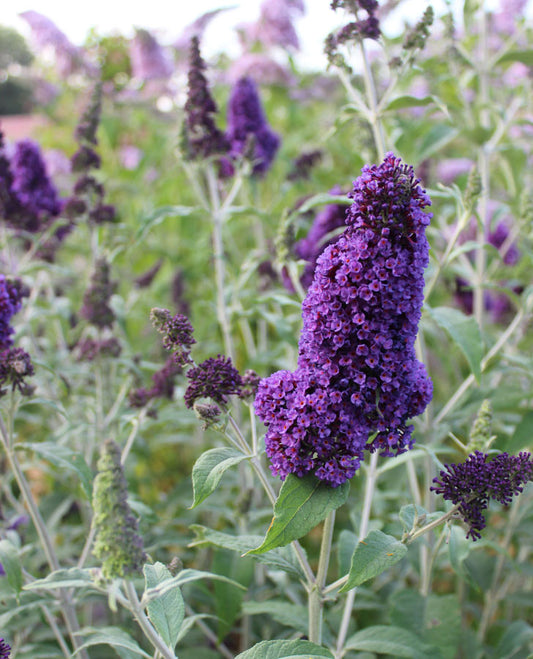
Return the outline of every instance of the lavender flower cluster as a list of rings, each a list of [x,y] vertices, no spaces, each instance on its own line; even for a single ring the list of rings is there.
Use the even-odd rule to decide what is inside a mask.
[[[192,37],[188,78],[188,98],[185,106],[184,149],[186,156],[193,160],[219,155],[220,176],[231,176],[233,172],[232,162],[244,156],[249,158],[253,165],[253,175],[262,175],[269,169],[280,144],[280,138],[268,125],[255,84],[251,78],[243,77],[237,81],[232,91],[228,106],[228,126],[225,134],[216,125],[215,118],[217,111],[217,106],[209,90],[204,72],[206,65],[200,54],[198,37]]]
[[[11,318],[21,309],[22,303],[22,299],[26,293],[22,284],[19,280],[9,280],[2,274],[0,274],[0,350],[4,350],[9,348],[13,345],[12,335],[14,331],[10,324]]]
[[[63,205],[54,186],[47,173],[46,168],[39,146],[31,140],[23,140],[15,143],[13,155],[9,159],[6,153],[2,134],[0,130],[0,214],[7,223],[15,229],[34,233],[44,229],[55,218],[61,213]]]
[[[0,659],[9,659],[11,651],[11,646],[2,638],[0,638]]]
[[[481,537],[480,531],[486,527],[486,521],[483,513],[487,508],[491,498],[505,505],[509,505],[513,497],[522,492],[525,484],[533,479],[533,461],[530,453],[522,452],[516,457],[504,452],[487,462],[488,455],[477,450],[463,463],[447,465],[433,481],[437,485],[429,488],[455,504],[460,504],[459,513],[469,528],[467,535],[475,541]]]
[[[347,229],[335,244],[329,246],[318,259],[314,280],[303,303],[303,327],[300,338],[297,368],[294,372],[280,371],[261,381],[255,401],[255,411],[267,426],[266,447],[273,473],[285,478],[290,472],[300,476],[310,473],[336,487],[355,475],[366,450],[393,457],[413,446],[412,429],[406,422],[424,410],[432,397],[432,384],[423,365],[416,359],[414,346],[423,298],[423,272],[428,262],[428,244],[424,233],[431,217],[422,210],[431,203],[411,169],[389,152],[381,165],[365,166],[350,195],[353,201],[346,218]]]

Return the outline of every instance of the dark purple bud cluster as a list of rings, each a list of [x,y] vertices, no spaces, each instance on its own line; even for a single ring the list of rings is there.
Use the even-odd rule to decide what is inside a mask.
[[[364,167],[349,196],[354,200],[346,216],[347,229],[336,243],[327,247],[318,259],[314,279],[302,307],[303,324],[296,372],[280,371],[261,381],[255,401],[255,410],[267,427],[266,448],[273,472],[285,478],[290,472],[300,476],[310,472],[335,487],[354,476],[367,449],[388,457],[404,452],[413,445],[412,427],[406,422],[423,411],[431,399],[432,385],[424,366],[416,359],[414,346],[423,299],[423,273],[428,261],[428,244],[424,233],[431,217],[422,210],[431,203],[411,169],[389,152],[382,164]]]
[[[0,397],[5,395],[10,387],[12,391],[18,389],[21,394],[25,396],[31,395],[35,388],[25,382],[25,378],[34,375],[34,368],[29,354],[20,348],[10,348],[0,352]]]
[[[183,147],[185,157],[191,160],[205,158],[228,151],[229,146],[224,133],[217,128],[214,118],[217,112],[217,106],[209,90],[207,81],[204,73],[206,65],[200,54],[198,37],[192,37],[191,44],[188,77],[188,95],[185,107],[184,143]]]
[[[0,350],[4,350],[12,346],[13,342],[11,336],[14,331],[10,324],[11,318],[21,309],[23,297],[27,296],[28,293],[20,280],[9,280],[2,274],[0,274]]]
[[[0,659],[9,659],[11,655],[11,646],[2,638],[0,638]]]
[[[116,212],[114,206],[104,203],[105,190],[92,173],[92,170],[99,169],[101,165],[100,157],[94,148],[98,143],[96,134],[100,122],[102,98],[102,83],[97,83],[93,89],[89,102],[75,130],[75,138],[78,143],[79,147],[71,159],[71,167],[73,172],[79,175],[74,187],[73,194],[65,204],[65,216],[72,222],[85,216],[93,224],[110,223],[116,221]]]
[[[163,335],[163,344],[166,349],[173,352],[173,359],[175,363],[181,366],[192,362],[190,355],[190,348],[196,341],[193,335],[194,329],[188,318],[182,314],[171,315],[167,309],[153,308],[150,314],[150,318],[153,326],[157,331]]]
[[[15,144],[14,152],[10,160],[7,156],[4,147],[3,136],[0,130],[0,214],[7,223],[14,229],[31,232],[43,231],[62,211],[62,203],[54,186],[47,173],[46,168],[39,146],[31,140],[23,140]]]
[[[313,280],[317,259],[327,246],[334,243],[338,240],[339,235],[333,236],[326,240],[327,235],[345,225],[347,206],[340,204],[333,204],[324,207],[322,211],[317,214],[306,237],[299,241],[294,246],[294,252],[297,257],[306,261],[308,261],[300,278],[301,283],[304,288],[308,289]],[[335,195],[341,194],[341,188],[337,186],[329,192]]]
[[[174,361],[173,357],[169,357],[162,368],[155,372],[152,377],[153,385],[150,389],[143,387],[131,391],[129,395],[129,402],[132,407],[145,407],[149,401],[155,398],[163,398],[172,399],[174,391],[176,377],[183,369]]]
[[[89,288],[85,292],[83,300],[83,305],[80,311],[80,315],[91,324],[101,329],[105,327],[111,327],[115,319],[115,315],[109,304],[110,299],[116,288],[116,283],[110,280],[110,266],[106,259],[103,257],[96,261]]]
[[[237,395],[241,394],[243,383],[241,376],[232,363],[230,357],[226,358],[220,354],[215,358],[209,358],[198,365],[189,369],[186,374],[189,381],[189,385],[184,396],[186,406],[191,408],[198,399],[209,398],[221,405],[226,406],[229,395]]]
[[[83,339],[76,344],[76,348],[78,353],[78,361],[93,361],[99,357],[108,358],[115,358],[119,356],[122,349],[119,340],[115,337],[111,337],[104,339],[98,340],[88,337]]]
[[[149,287],[163,264],[163,260],[159,259],[154,265],[145,272],[139,276],[135,280],[135,285],[139,288],[144,288]]]
[[[464,463],[447,465],[433,481],[437,485],[429,488],[455,505],[460,504],[459,513],[469,528],[467,535],[475,541],[481,537],[481,531],[487,526],[483,512],[487,509],[491,498],[504,505],[509,505],[513,497],[522,492],[525,484],[533,479],[533,462],[530,452],[521,452],[517,457],[503,453],[487,462],[488,455],[476,450]]]
[[[293,160],[292,168],[287,177],[288,180],[293,181],[305,179],[304,180],[309,179],[311,171],[320,161],[324,153],[320,150],[302,152],[300,156]]]
[[[234,158],[248,156],[253,163],[253,175],[262,175],[269,169],[280,144],[280,138],[268,125],[255,83],[251,78],[245,77],[238,80],[232,90],[228,106],[228,117],[227,138],[230,144],[230,155]]]

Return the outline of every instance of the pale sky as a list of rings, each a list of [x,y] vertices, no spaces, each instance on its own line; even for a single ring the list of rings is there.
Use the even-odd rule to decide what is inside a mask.
[[[90,28],[96,26],[100,33],[107,34],[118,32],[127,36],[132,36],[134,26],[153,30],[161,43],[170,43],[179,36],[184,27],[206,11],[225,6],[233,6],[234,8],[217,16],[206,30],[203,47],[206,57],[224,50],[233,56],[238,56],[240,51],[233,28],[240,23],[253,22],[258,18],[262,0],[235,0],[235,2],[220,0],[151,0],[147,2],[131,0],[127,2],[115,0],[90,0],[86,2],[66,2],[62,0],[0,0],[0,24],[13,26],[26,36],[30,32],[25,21],[18,17],[19,13],[31,9],[47,16],[77,45],[83,42]],[[325,59],[322,53],[324,39],[331,30],[343,24],[342,13],[330,10],[330,0],[305,0],[307,14],[297,20],[296,27],[302,46],[302,52],[297,56],[300,66],[321,69],[325,68]],[[401,29],[403,17],[413,24],[421,16],[424,7],[430,3],[419,0],[404,0],[391,24],[387,26],[387,34]],[[445,0],[433,0],[432,4],[438,15],[442,10]],[[490,7],[498,6],[498,0],[487,0]],[[462,6],[462,0],[452,0],[452,6]]]

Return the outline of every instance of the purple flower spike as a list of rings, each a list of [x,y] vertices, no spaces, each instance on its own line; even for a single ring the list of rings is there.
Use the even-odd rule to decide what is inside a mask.
[[[232,364],[231,359],[219,355],[215,358],[209,358],[197,366],[190,369],[186,375],[190,382],[184,396],[186,406],[191,408],[198,399],[205,398],[210,398],[217,403],[224,406],[228,401],[228,396],[240,394],[244,383],[236,368]]]
[[[0,638],[0,659],[9,659],[11,651],[11,647],[10,646],[3,638]]]
[[[172,66],[170,61],[155,37],[148,30],[136,28],[136,33],[131,43],[130,56],[133,76],[141,80],[146,81],[157,79],[168,79],[172,73]]]
[[[13,177],[11,191],[18,201],[21,208],[18,224],[18,228],[34,232],[42,229],[49,219],[59,215],[62,207],[55,188],[47,175],[46,168],[39,146],[31,140],[22,140],[16,144],[14,153],[11,162],[11,169]]]
[[[346,215],[347,230],[318,257],[314,278],[302,307],[303,324],[296,372],[280,371],[261,381],[255,401],[255,411],[267,426],[266,447],[273,473],[285,478],[290,472],[300,476],[311,473],[335,487],[354,476],[367,449],[385,456],[397,455],[412,447],[412,426],[406,425],[409,419],[423,412],[432,397],[432,384],[423,365],[416,359],[414,346],[423,298],[423,273],[428,261],[428,244],[424,233],[431,217],[422,210],[431,202],[411,169],[389,152],[382,164],[364,167],[349,196],[354,200]]]
[[[477,451],[469,455],[467,461],[461,464],[445,465],[445,469],[441,471],[438,478],[432,479],[436,486],[430,489],[454,504],[460,504],[459,512],[469,529],[467,535],[475,541],[482,537],[480,532],[487,525],[483,513],[487,508],[491,498],[504,505],[509,505],[513,497],[523,491],[523,486],[533,478],[533,461],[529,452],[522,452],[517,456],[510,456],[505,452],[487,462],[487,454]]]
[[[256,86],[252,79],[247,76],[238,80],[232,91],[228,107],[228,124],[227,137],[231,145],[231,156],[236,157],[247,154],[248,149],[252,151],[253,175],[262,175],[269,169],[280,144],[280,138],[268,125],[261,103]]]
[[[4,275],[0,274],[0,350],[5,350],[11,347],[13,343],[11,336],[13,330],[10,324],[11,318],[21,309],[22,303],[22,297],[24,297],[24,290],[21,282],[15,279],[15,282],[7,280]]]

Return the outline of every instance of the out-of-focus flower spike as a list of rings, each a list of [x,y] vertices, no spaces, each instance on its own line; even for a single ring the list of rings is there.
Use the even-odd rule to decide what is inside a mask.
[[[127,486],[121,462],[121,449],[115,441],[109,439],[104,442],[98,464],[93,490],[93,503],[94,515],[92,524],[95,531],[94,556],[102,561],[102,573],[105,579],[121,578],[140,573],[146,557],[143,548],[143,541],[138,532],[138,523],[127,501]]]

